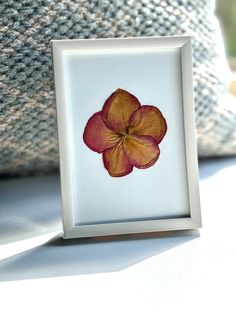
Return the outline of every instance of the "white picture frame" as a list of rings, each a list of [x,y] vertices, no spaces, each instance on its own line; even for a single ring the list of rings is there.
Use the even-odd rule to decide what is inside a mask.
[[[56,40],[52,42],[58,125],[63,226],[65,239],[124,234],[153,232],[170,230],[193,229],[201,227],[201,221],[195,127],[195,120],[193,96],[192,69],[191,36],[158,37],[94,39]],[[136,170],[129,176],[122,178],[111,178],[102,165],[101,156],[88,149],[82,140],[82,131],[90,114],[99,111],[107,97],[114,91],[116,85],[121,85],[134,94],[143,103],[153,100],[161,104],[168,126],[168,139],[160,144],[161,152],[159,164],[154,170]],[[119,192],[126,189],[129,193]],[[134,200],[135,206],[131,207]]]

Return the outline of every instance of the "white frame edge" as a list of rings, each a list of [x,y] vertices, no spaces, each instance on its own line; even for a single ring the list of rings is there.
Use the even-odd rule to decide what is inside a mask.
[[[61,184],[62,208],[62,214],[64,234],[65,239],[71,238],[113,235],[150,232],[176,230],[201,228],[201,218],[199,189],[198,168],[195,127],[195,117],[193,97],[192,66],[191,36],[184,36],[162,37],[154,36],[152,37],[126,38],[94,39],[62,40],[52,40],[54,70],[57,110],[59,145]],[[186,160],[188,187],[188,193],[190,208],[190,217],[185,218],[163,219],[120,222],[79,226],[75,224],[74,219],[73,196],[73,183],[72,172],[70,168],[70,142],[68,130],[68,100],[66,86],[66,76],[65,65],[63,56],[66,51],[109,49],[143,49],[145,50],[167,48],[179,48],[181,53],[182,81],[184,124]]]

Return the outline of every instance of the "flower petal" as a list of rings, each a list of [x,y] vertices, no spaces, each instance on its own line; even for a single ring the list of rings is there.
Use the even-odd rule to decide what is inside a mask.
[[[126,157],[124,153],[122,145],[122,141],[118,143],[113,147],[104,151],[103,156],[103,160],[105,168],[106,168],[111,176],[115,177],[119,177],[124,176],[132,172],[133,168],[133,167],[129,162]]]
[[[123,146],[124,152],[129,162],[134,166],[138,168],[143,169],[151,167],[156,162],[159,157],[160,153],[160,150],[153,138],[149,136],[135,136],[129,135],[127,136],[126,136],[123,142]]]
[[[102,117],[101,112],[97,112],[89,119],[86,126],[84,130],[83,139],[86,145],[92,150],[98,153],[102,153],[105,150],[113,146],[120,140],[120,136],[108,128],[107,127],[104,123]]]
[[[159,109],[153,106],[145,105],[140,108],[134,112],[130,118],[129,125],[129,133],[135,135],[145,135],[152,136],[155,141],[159,144],[163,138],[166,133],[167,129],[167,126],[166,121]]]
[[[109,128],[118,133],[124,134],[127,132],[128,128],[129,119],[133,112],[137,110],[141,105],[138,99],[133,95],[126,91],[122,89],[117,89],[105,102],[102,111],[102,117],[105,123]]]

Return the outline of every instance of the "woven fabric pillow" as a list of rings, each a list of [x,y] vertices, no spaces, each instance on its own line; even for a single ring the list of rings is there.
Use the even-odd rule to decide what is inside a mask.
[[[228,71],[223,51],[223,47],[217,23],[213,13],[214,8],[210,0],[189,1],[185,0],[172,0],[168,1],[158,0],[99,0],[95,1],[79,0],[45,0],[41,1],[25,0],[8,0],[0,4],[1,38],[0,70],[1,136],[0,165],[0,175],[23,175],[27,174],[51,172],[58,169],[58,147],[51,49],[50,40],[56,39],[120,37],[187,34],[193,36],[193,65],[199,156],[207,156],[231,154],[236,153],[236,133],[235,129],[236,109],[235,100],[221,100],[226,98],[226,89],[228,82]]]

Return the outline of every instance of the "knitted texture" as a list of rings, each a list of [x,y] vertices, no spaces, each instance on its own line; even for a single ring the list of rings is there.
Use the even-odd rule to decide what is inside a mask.
[[[236,115],[235,106],[219,105],[220,100],[226,91],[228,72],[217,22],[214,17],[212,1],[208,0],[191,1],[185,0],[172,0],[168,1],[158,0],[99,0],[95,1],[81,0],[41,0],[37,1],[29,0],[9,0],[0,2],[0,21],[1,25],[0,52],[0,76],[1,132],[0,175],[21,175],[50,172],[58,169],[58,148],[57,131],[51,49],[50,39],[58,39],[128,37],[162,35],[176,35],[187,34],[193,36],[193,69],[198,137],[198,147],[200,156],[206,156],[232,154],[236,152],[236,144],[235,125]]]

